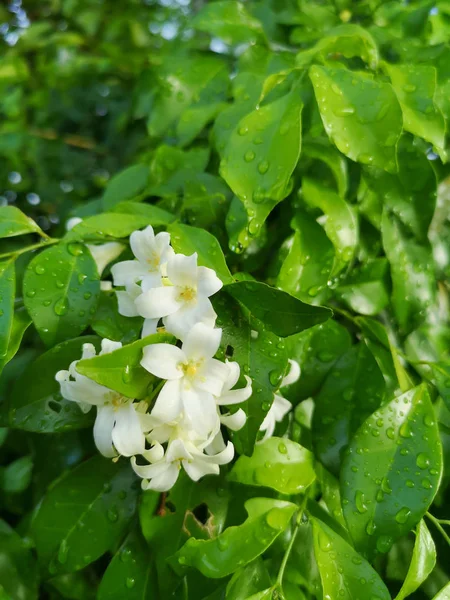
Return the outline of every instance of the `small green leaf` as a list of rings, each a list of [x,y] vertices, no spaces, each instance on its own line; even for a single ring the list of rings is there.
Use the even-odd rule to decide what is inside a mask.
[[[130,200],[142,194],[145,190],[148,184],[149,178],[149,166],[142,164],[137,164],[125,169],[112,177],[106,188],[102,198],[102,205],[105,210],[110,209],[119,203],[125,201]]]
[[[391,172],[397,172],[396,155],[396,145],[402,131],[402,115],[400,106],[390,84],[378,81],[371,75],[342,68],[314,66],[310,70],[310,75],[323,123],[329,137],[341,152],[353,160],[365,164],[373,165]]]
[[[23,456],[10,463],[5,469],[0,480],[0,487],[4,493],[12,494],[24,492],[30,484],[31,480],[33,465],[33,460],[31,456]]]
[[[2,206],[0,209],[0,238],[7,238],[32,233],[37,233],[42,234],[40,227],[35,222],[16,207],[14,206]]]
[[[353,270],[340,284],[336,289],[336,293],[354,312],[364,315],[375,315],[382,311],[389,303],[390,299],[389,294],[388,279],[389,269],[387,260],[384,258],[380,258],[369,261],[361,267]]]
[[[129,215],[133,215],[137,217],[142,217],[146,219],[146,225],[150,224],[154,227],[167,225],[175,220],[175,215],[157,206],[149,204],[137,202],[128,202],[122,202],[114,206],[112,212]]]
[[[79,360],[82,354],[82,344],[87,343],[94,343],[98,345],[98,338],[94,336],[84,336],[59,344],[32,362],[16,381],[9,399],[9,410],[8,421],[10,427],[42,433],[64,431],[91,426],[93,418],[92,413],[84,414],[75,402],[65,400],[61,396],[59,383],[54,379],[57,371],[67,369],[72,361]]]
[[[341,488],[344,512],[350,533],[357,549],[372,557],[377,553],[387,553],[395,540],[410,531],[420,520],[435,496],[442,473],[442,449],[433,408],[426,386],[422,384],[385,404],[365,421],[351,441],[341,472]]]
[[[27,267],[24,278],[23,288],[25,305],[44,343],[49,346],[80,334],[89,324],[95,311],[100,291],[99,277],[96,264],[90,253],[84,245],[74,242],[49,248],[34,257]]]
[[[65,241],[78,240],[92,241],[116,238],[123,238],[127,237],[134,231],[146,227],[149,223],[148,217],[144,215],[109,212],[89,217],[83,220],[67,233],[65,237]]]
[[[235,464],[229,475],[229,480],[243,484],[269,487],[283,494],[296,494],[303,493],[309,487],[316,477],[313,466],[313,454],[295,442],[283,438],[271,437],[263,442],[257,444],[251,457],[241,456]]]
[[[221,248],[219,243],[215,237],[206,230],[177,223],[168,227],[168,230],[171,235],[171,243],[175,251],[186,255],[190,255],[197,251],[199,265],[213,269],[224,284],[231,283],[233,279],[227,265]]]
[[[267,498],[253,498],[244,503],[249,516],[246,521],[238,526],[229,527],[217,537],[209,540],[202,540],[190,538],[171,560],[172,567],[178,572],[183,572],[186,567],[195,567],[205,576],[211,578],[222,578],[232,573],[239,567],[247,564],[263,553],[286,528],[297,509],[295,504]]]
[[[24,307],[15,310],[11,329],[9,333],[8,347],[7,348],[6,353],[0,361],[0,373],[3,368],[16,354],[19,349],[23,336],[25,332],[31,324],[32,321]]]
[[[322,582],[324,597],[335,598],[342,598],[350,600],[376,598],[380,600],[390,600],[391,597],[388,590],[378,574],[367,561],[363,558],[342,538],[323,522],[316,518],[312,518],[314,537],[314,550]]]
[[[290,178],[299,158],[301,143],[301,114],[303,105],[299,91],[295,89],[288,94],[252,112],[241,119],[230,137],[223,153],[220,171],[223,178],[243,203],[250,217],[249,230],[250,235],[257,235],[262,225],[275,205],[288,195]]]
[[[434,542],[423,519],[422,519],[417,526],[415,543],[412,558],[406,578],[395,600],[402,600],[417,590],[430,574],[434,568],[436,563],[436,550]]]
[[[4,600],[37,600],[38,596],[38,572],[36,562],[28,544],[4,521],[0,521],[0,597]]]
[[[247,42],[254,43],[254,42],[265,38],[264,31],[261,22],[253,17],[246,9],[242,3],[234,0],[222,0],[209,4],[205,4],[193,19],[191,24],[194,28],[220,38],[229,44],[235,44]]]
[[[35,542],[39,561],[53,576],[59,573],[68,573],[82,569],[112,548],[121,538],[135,513],[138,491],[138,483],[132,470],[127,462],[116,464],[99,456],[94,456],[71,471],[66,472],[51,485],[32,521],[32,535]]]
[[[332,316],[332,312],[327,308],[308,305],[287,293],[257,281],[240,281],[226,286],[225,291],[249,310],[251,314],[262,322],[266,327],[277,335],[284,337],[297,333],[327,320]]]
[[[15,289],[16,285],[15,278],[15,266],[13,258],[0,262],[0,365],[3,366],[7,361],[7,355],[11,340],[13,330],[14,316],[14,311]]]

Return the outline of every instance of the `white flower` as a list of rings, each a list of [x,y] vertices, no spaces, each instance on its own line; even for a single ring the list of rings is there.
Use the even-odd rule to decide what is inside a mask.
[[[142,466],[137,464],[135,458],[130,459],[132,466],[137,475],[143,478],[142,488],[163,492],[172,488],[178,477],[182,466],[192,480],[197,481],[202,477],[209,474],[220,474],[219,465],[227,464],[234,458],[234,445],[230,442],[225,446],[220,432],[216,435],[212,444],[211,439],[201,441],[190,428],[185,428],[175,425],[171,434],[166,451],[159,442],[155,442],[152,448],[142,453],[143,457],[151,464]]]
[[[161,424],[174,422],[182,415],[196,432],[206,438],[217,426],[219,418],[215,397],[220,397],[229,373],[227,365],[213,358],[219,347],[222,330],[210,328],[198,322],[189,332],[181,348],[168,344],[153,344],[144,348],[141,364],[147,371],[160,378],[167,380],[162,389],[151,412],[151,416]]]
[[[155,236],[152,226],[149,226],[142,231],[134,231],[130,236],[130,247],[136,259],[120,262],[114,265],[111,270],[115,286],[128,286],[137,282],[145,282],[151,287],[160,285],[161,277],[161,268],[174,253],[170,245],[170,234],[166,232],[160,232]]]
[[[60,384],[62,396],[66,399],[78,403],[83,412],[88,412],[93,406],[97,406],[97,414],[94,427],[94,440],[99,451],[106,457],[113,457],[118,454],[129,456],[142,453],[145,449],[145,439],[141,424],[142,416],[139,411],[139,404],[133,403],[132,399],[126,398],[119,393],[99,384],[77,372],[76,367],[78,361],[73,361],[68,370],[60,370],[55,377]],[[121,347],[121,343],[103,339],[101,355],[109,353]],[[82,359],[91,358],[97,354],[92,344],[83,344]]]
[[[273,403],[260,427],[260,431],[265,432],[262,441],[272,436],[277,422],[281,422],[285,416],[292,408],[292,404],[287,400],[278,394],[274,394]],[[300,376],[300,367],[297,361],[289,359],[290,370],[281,382],[281,388],[296,382]]]
[[[145,318],[158,320],[162,318],[167,331],[182,340],[197,322],[213,327],[217,316],[213,308],[209,297],[221,289],[222,283],[213,270],[206,267],[197,267],[197,253],[190,256],[176,254],[169,258],[167,265],[167,277],[161,278],[159,286],[156,278],[143,280],[142,285],[143,293],[134,300],[139,314]]]
[[[243,388],[235,390],[232,389],[239,380],[240,372],[240,367],[238,363],[226,361],[225,364],[228,369],[228,376],[224,383],[221,395],[215,399],[218,406],[225,405],[233,405],[242,403],[250,397],[252,393],[252,383],[249,377],[245,374],[246,386]],[[244,410],[239,407],[238,411],[232,414],[229,413],[220,415],[220,420],[223,425],[234,431],[241,429],[245,424],[247,416]]]
[[[127,286],[125,290],[116,291],[116,294],[118,302],[118,313],[127,317],[133,317],[140,316],[136,309],[135,299],[142,293],[142,289],[137,283],[132,283]],[[144,319],[144,323],[141,335],[142,338],[157,332],[158,319]]]

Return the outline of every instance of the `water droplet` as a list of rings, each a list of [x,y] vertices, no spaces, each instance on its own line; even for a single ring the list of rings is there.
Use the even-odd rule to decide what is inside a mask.
[[[415,91],[416,90],[416,86],[413,84],[407,84],[403,86],[404,91],[408,93],[411,93]]]
[[[264,161],[266,160],[262,161],[258,164],[258,172],[261,174],[266,174],[269,169],[269,165],[268,161]]]
[[[119,516],[116,508],[114,507],[110,507],[112,508],[108,509],[107,514],[108,519],[112,522],[116,522],[118,520],[118,516]]]
[[[135,586],[136,580],[132,577],[128,577],[126,580],[126,587],[129,589],[133,588]]]
[[[250,150],[246,152],[244,156],[244,160],[247,162],[251,162],[253,161],[255,157],[255,153],[252,151]]]
[[[60,289],[64,287],[65,283],[59,280],[57,280],[56,283],[56,287]]]
[[[359,513],[363,514],[364,513],[368,511],[367,507],[365,503],[365,496],[363,492],[359,490],[357,490],[355,494],[355,504],[357,509]]]
[[[45,273],[46,271],[45,267],[42,265],[38,264],[37,266],[36,264],[34,271],[35,269],[36,274],[41,275]]]
[[[401,437],[405,438],[409,438],[413,435],[408,422],[403,422],[399,429],[399,433]]]
[[[217,543],[219,550],[223,551],[227,549],[229,545],[229,542],[227,538],[226,538],[222,535],[217,538]]]
[[[279,370],[275,369],[274,369],[269,372],[269,379],[272,386],[276,386],[280,384],[282,378],[282,374]]]
[[[395,432],[394,428],[390,427],[389,426],[386,430],[386,436],[390,439],[394,439],[395,437]]]
[[[395,516],[395,520],[400,524],[405,524],[411,514],[411,510],[407,507],[403,507],[403,508],[399,510]]]
[[[425,469],[429,467],[430,463],[430,459],[428,455],[424,453],[420,453],[417,457],[416,461],[416,465],[421,469]]]
[[[92,296],[92,293],[90,292],[85,292],[83,296],[85,300],[89,300]]]
[[[430,415],[426,415],[424,418],[424,422],[425,426],[430,427],[434,426],[435,422],[432,416]]]
[[[72,242],[68,244],[67,248],[68,252],[74,256],[78,256],[84,253],[84,249],[81,243]]]
[[[369,535],[374,535],[374,534],[376,530],[376,526],[375,524],[372,520],[368,522],[366,526],[366,533]]]
[[[122,378],[124,383],[130,383],[130,382],[132,378],[131,367],[128,363],[128,365],[126,365],[122,373]]]
[[[67,542],[64,538],[61,542],[58,550],[57,559],[59,563],[64,564],[67,562],[69,548]]]
[[[288,451],[286,446],[284,442],[280,442],[278,446],[278,451],[282,454],[287,454]]]
[[[241,136],[243,136],[247,134],[249,130],[247,126],[241,126],[238,130],[238,134]]]
[[[376,545],[377,550],[381,553],[385,553],[389,551],[393,543],[393,538],[387,535],[381,535],[378,539]]]
[[[425,489],[432,489],[433,486],[430,480],[428,479],[423,479],[422,482],[422,487]]]
[[[55,303],[54,307],[54,311],[56,315],[61,316],[65,315],[68,311],[69,306],[68,301],[66,297],[62,297]]]

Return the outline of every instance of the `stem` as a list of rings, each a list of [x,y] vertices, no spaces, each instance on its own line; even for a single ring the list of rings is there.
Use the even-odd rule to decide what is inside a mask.
[[[36,249],[40,249],[59,242],[60,240],[56,238],[49,238],[47,235],[47,238],[40,242],[36,244],[31,245],[19,250],[16,250],[0,254],[0,259],[4,258],[11,257],[11,256],[16,257],[22,254]]]
[[[450,547],[450,538],[442,526],[440,520],[435,517],[430,513],[426,511],[426,516],[432,521],[436,528],[437,528],[444,538],[449,545]]]
[[[282,589],[282,581],[284,576],[284,572],[292,550],[296,537],[298,533],[303,514],[306,501],[306,497],[305,496],[297,514],[296,522],[294,531],[282,561],[275,584],[273,587]]]

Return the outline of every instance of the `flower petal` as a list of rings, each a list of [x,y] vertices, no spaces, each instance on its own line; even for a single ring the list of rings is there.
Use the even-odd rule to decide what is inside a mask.
[[[149,258],[151,258],[156,249],[155,244],[155,237],[153,229],[150,224],[147,228],[142,231],[134,231],[130,236],[130,246],[134,255],[138,260],[146,265]]]
[[[101,343],[101,350],[100,355],[102,355],[110,353],[118,349],[122,348],[122,343],[120,342],[113,341],[106,338],[104,338]]]
[[[219,466],[216,464],[205,462],[198,460],[191,461],[183,460],[182,465],[188,475],[193,481],[197,481],[204,476],[211,474],[215,475],[219,475],[220,471]]]
[[[223,389],[223,385],[226,380],[228,372],[227,365],[215,359],[210,359],[204,363],[204,366],[199,370],[194,382],[195,389],[203,390],[209,392],[219,398]]]
[[[187,335],[194,326],[198,323],[202,323],[211,328],[215,326],[215,321],[217,316],[208,298],[199,298],[196,303],[185,304],[176,312],[164,318],[164,324],[168,332],[173,334],[182,341]]]
[[[175,439],[169,443],[168,447],[166,451],[166,461],[171,462],[178,461],[182,459],[191,459],[192,457],[184,444],[183,440],[179,439]]]
[[[162,424],[169,423],[176,420],[182,411],[181,381],[177,380],[170,380],[165,383],[158,396],[151,412],[151,416]]]
[[[141,286],[143,293],[151,289],[158,288],[163,286],[163,282],[160,272],[152,272],[146,274],[143,278],[141,282]]]
[[[220,290],[223,286],[222,282],[217,276],[214,270],[206,267],[198,267],[198,281],[197,285],[198,293],[208,297],[214,294]]]
[[[155,491],[164,492],[169,491],[173,487],[177,480],[180,470],[179,463],[173,463],[168,465],[168,466],[164,472],[157,476],[153,477],[147,486],[147,488]]]
[[[170,281],[173,285],[181,287],[192,287],[197,288],[197,253],[195,253],[190,256],[186,256],[182,254],[175,254],[167,261],[167,274]]]
[[[164,459],[148,465],[138,465],[136,462],[136,457],[132,456],[130,461],[133,469],[137,475],[145,479],[149,479],[157,476],[166,471],[169,465]]]
[[[120,455],[129,457],[135,455],[144,453],[145,447],[145,438],[141,428],[139,416],[136,412],[134,404],[130,402],[116,410],[116,422],[112,432],[112,440],[117,451]]]
[[[234,447],[231,441],[228,441],[227,445],[224,450],[216,454],[211,455],[207,455],[203,454],[201,458],[202,461],[207,462],[214,463],[220,465],[228,464],[233,459],[234,455]]]
[[[184,385],[181,390],[181,394],[182,398],[185,415],[194,430],[201,436],[206,437],[216,428],[219,421],[219,417],[213,395],[207,392],[189,387],[187,390]]]
[[[292,404],[286,399],[279,395],[275,394],[273,403],[270,410],[274,413],[276,421],[279,423],[292,408]]]
[[[224,390],[228,391],[231,390],[238,381],[240,376],[240,365],[234,361],[230,361],[226,360],[225,362],[228,368],[229,373],[226,381],[224,385]]]
[[[252,382],[249,376],[245,375],[245,377],[247,384],[244,388],[222,392],[220,396],[216,398],[217,405],[231,405],[238,404],[246,400],[251,396],[252,392]]]
[[[134,284],[130,284],[124,291],[116,291],[116,294],[118,302],[118,310],[121,315],[128,317],[132,317],[139,316],[136,306],[135,301],[137,297],[141,294],[141,289],[138,285]]]
[[[144,319],[144,323],[141,335],[142,339],[143,338],[156,333],[157,331],[157,327],[159,319]]]
[[[154,344],[144,347],[143,352],[143,357],[140,363],[142,367],[157,377],[169,380],[183,378],[183,371],[179,368],[179,364],[187,362],[185,354],[181,349],[170,344],[160,343]]]
[[[163,459],[164,455],[164,448],[160,443],[156,442],[149,450],[145,450],[142,454],[145,459],[150,463],[155,463]]]
[[[237,431],[241,429],[245,424],[247,419],[247,415],[242,409],[238,409],[238,411],[232,414],[225,415],[221,415],[220,420],[222,424],[229,429],[233,431]]]
[[[210,359],[215,355],[219,348],[222,334],[222,330],[210,328],[202,323],[196,323],[188,334],[182,346],[182,348],[188,359],[196,360],[201,359]],[[228,376],[228,369],[225,364],[224,367]]]
[[[183,303],[178,300],[179,292],[176,287],[171,286],[169,287],[165,287],[153,288],[141,294],[136,300],[136,306],[140,315],[146,318],[160,318],[174,313],[182,307]]]
[[[287,374],[283,379],[280,387],[284,387],[290,385],[294,383],[299,379],[301,372],[300,366],[298,362],[292,359],[289,359],[290,368]]]
[[[108,458],[116,456],[117,454],[113,446],[112,433],[116,417],[114,410],[111,406],[102,406],[97,408],[97,415],[94,426],[93,433],[96,446],[101,454]]]
[[[88,244],[87,246],[97,266],[98,272],[100,276],[108,264],[111,262],[121,254],[125,247],[123,244],[116,242],[108,242],[108,243],[97,245]],[[116,284],[120,286],[125,284]]]
[[[126,286],[132,283],[135,283],[143,278],[146,273],[145,267],[137,260],[129,260],[117,263],[111,267],[111,272],[115,286]]]

